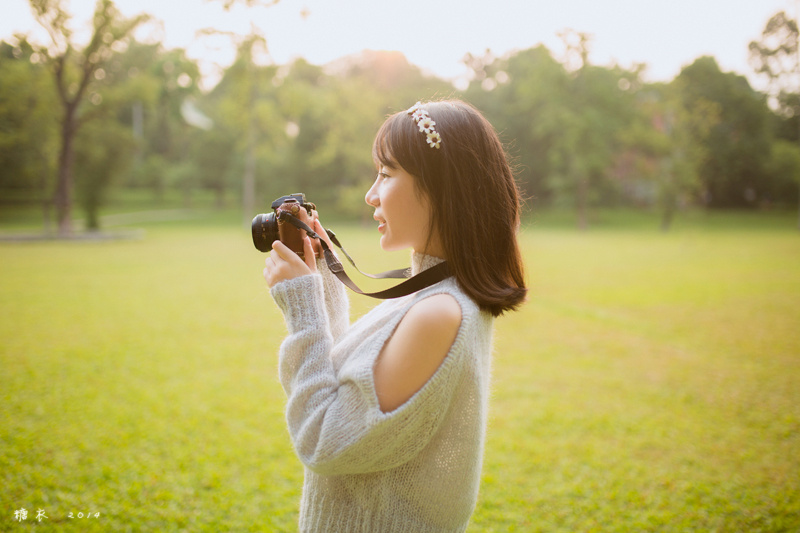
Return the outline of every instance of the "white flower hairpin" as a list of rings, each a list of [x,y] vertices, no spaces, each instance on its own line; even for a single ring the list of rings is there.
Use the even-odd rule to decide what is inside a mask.
[[[407,113],[408,113],[418,126],[420,132],[426,135],[426,141],[431,148],[439,149],[442,141],[440,134],[435,129],[436,122],[432,119],[427,111],[422,108],[421,102],[417,102],[415,105],[408,109]]]

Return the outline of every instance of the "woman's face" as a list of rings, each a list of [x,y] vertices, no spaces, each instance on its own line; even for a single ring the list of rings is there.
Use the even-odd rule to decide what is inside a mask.
[[[443,257],[440,244],[436,235],[432,235],[429,243],[431,216],[428,199],[417,188],[416,179],[401,168],[392,168],[382,164],[374,183],[365,196],[366,203],[375,208],[374,218],[379,224],[378,229],[382,234],[380,242],[382,250],[395,251],[411,247],[417,252]]]

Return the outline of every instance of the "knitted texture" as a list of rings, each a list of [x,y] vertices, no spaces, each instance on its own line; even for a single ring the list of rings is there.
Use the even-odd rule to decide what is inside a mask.
[[[318,262],[319,273],[277,283],[270,292],[284,315],[288,331],[279,353],[279,378],[288,398],[286,416],[294,449],[306,468],[300,514],[300,530],[310,532],[464,532],[477,500],[482,459],[489,388],[492,318],[461,291],[453,277],[405,297],[384,301],[348,328],[347,298],[343,287],[322,262]],[[437,371],[415,395],[393,412],[381,412],[373,381],[373,368],[380,351],[410,307],[433,294],[450,293],[460,305],[463,318],[453,345]],[[435,258],[414,254],[411,265],[414,274],[441,261]]]

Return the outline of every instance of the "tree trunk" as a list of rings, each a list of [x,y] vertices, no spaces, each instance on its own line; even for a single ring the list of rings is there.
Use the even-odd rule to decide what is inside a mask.
[[[254,215],[255,205],[255,161],[254,148],[250,142],[247,150],[245,164],[245,170],[243,178],[243,217],[245,225],[249,227],[250,221]]]
[[[800,33],[796,24],[800,23],[800,2],[794,1],[795,13],[794,26],[795,24],[794,38],[795,64],[794,75],[800,74]],[[800,230],[800,176],[798,176],[798,230]],[[800,120],[797,121],[798,135],[797,141],[800,146]],[[794,107],[795,115],[797,115],[798,107]],[[800,86],[795,88],[800,92]]]
[[[250,222],[255,210],[255,169],[256,165],[255,156],[255,122],[254,113],[251,111],[248,115],[248,122],[246,136],[246,143],[245,166],[242,187],[242,195],[243,223],[245,228],[250,227]],[[255,98],[255,87],[253,82],[252,67],[252,55],[247,55],[247,70],[248,108],[252,110],[254,106]],[[252,43],[250,50],[252,54]]]
[[[56,212],[58,231],[61,236],[68,236],[72,234],[72,205],[74,152],[73,143],[76,131],[76,123],[75,114],[76,106],[72,104],[66,106],[61,133],[61,144],[54,204]]]
[[[661,224],[660,228],[662,232],[667,232],[670,230],[674,216],[675,210],[675,204],[671,198],[664,207],[662,213]]]
[[[99,208],[97,200],[88,200],[89,205],[87,205],[86,214],[87,219],[86,222],[86,229],[90,232],[97,232],[100,230],[99,213]]]
[[[797,227],[800,231],[800,176],[796,176],[798,183],[798,216]],[[798,65],[797,70],[800,71],[800,42],[798,42],[797,47],[798,61]],[[797,133],[798,137],[797,138],[798,146],[800,146],[800,120],[797,120],[797,126],[798,130]],[[796,114],[799,108],[795,107],[795,112]],[[799,18],[795,20],[800,20]]]
[[[50,169],[45,161],[46,156],[41,149],[39,153],[40,161],[40,167],[39,171],[40,175],[40,185],[41,203],[43,219],[43,229],[45,234],[48,235],[52,232],[51,223],[51,217],[52,197],[48,188],[48,183],[50,175]]]
[[[225,187],[221,184],[215,188],[215,206],[218,210],[222,210],[225,206]]]
[[[678,195],[678,187],[677,183],[678,179],[675,175],[673,160],[673,156],[667,156],[663,161],[660,176],[660,189],[659,193],[662,212],[661,225],[660,227],[662,232],[667,232],[670,230],[677,207]],[[680,160],[683,156],[681,150],[676,151],[675,159]]]
[[[588,180],[584,178],[579,179],[576,193],[578,224],[579,230],[586,230],[588,227]]]

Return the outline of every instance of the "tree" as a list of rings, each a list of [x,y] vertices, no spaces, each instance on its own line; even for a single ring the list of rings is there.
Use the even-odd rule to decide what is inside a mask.
[[[56,103],[51,78],[24,36],[18,36],[14,45],[0,41],[0,187],[4,192],[3,196],[7,199],[11,197],[18,201],[36,198],[42,204],[46,229],[49,224],[53,163],[56,146],[57,123],[51,110]]]
[[[756,73],[766,76],[770,83],[769,90],[771,96],[782,113],[793,116],[800,115],[800,108],[797,103],[790,101],[791,96],[800,92],[800,48],[798,48],[798,23],[782,11],[771,17],[762,33],[761,41],[752,41],[749,45],[750,62]]]
[[[144,15],[124,20],[111,0],[98,0],[93,17],[93,30],[89,43],[80,49],[76,45],[69,24],[70,16],[65,10],[61,0],[29,0],[35,19],[49,34],[52,43],[46,47],[39,47],[38,51],[52,69],[61,110],[60,143],[54,201],[59,232],[63,237],[72,233],[71,215],[73,202],[75,150],[74,142],[77,133],[83,124],[92,118],[92,114],[85,108],[91,86],[98,78],[102,78],[102,65],[112,54],[114,45],[126,37],[148,17]]]
[[[139,187],[146,187],[152,189],[156,203],[160,203],[168,185],[173,184],[177,175],[184,193],[189,193],[201,182],[197,179],[184,179],[188,172],[172,172],[172,165],[182,166],[192,153],[196,133],[184,117],[186,111],[200,95],[197,83],[200,77],[198,65],[186,57],[184,49],[164,50],[160,44],[144,44],[131,40],[127,49],[110,62],[113,67],[112,82],[128,87],[123,121],[134,132],[138,150],[128,182]],[[199,124],[206,128],[210,126]]]
[[[503,58],[496,58],[488,53],[481,57],[467,56],[464,61],[473,72],[473,80],[463,96],[482,111],[497,130],[508,149],[517,169],[516,175],[523,196],[535,198],[539,204],[552,203],[560,195],[554,177],[561,162],[554,148],[558,143],[564,114],[568,109],[565,95],[570,82],[567,72],[543,44]]]
[[[559,186],[574,199],[579,228],[586,229],[589,224],[589,208],[597,201],[613,202],[615,196],[611,173],[619,153],[625,148],[622,137],[623,133],[635,115],[632,91],[621,89],[619,81],[630,75],[617,68],[606,68],[589,65],[586,61],[585,50],[581,50],[583,64],[571,77],[568,94],[571,104],[565,112],[565,127],[560,148],[562,165],[559,170]]]
[[[782,11],[770,18],[762,34],[762,40],[749,43],[750,60],[756,72],[767,77],[770,82],[770,92],[781,114],[796,124],[796,142],[800,143],[800,52],[798,23]],[[798,229],[800,229],[800,192],[798,198]],[[800,175],[795,174],[795,178],[800,187]]]
[[[722,72],[713,57],[706,56],[697,59],[690,65],[684,68],[676,79],[681,91],[681,99],[686,112],[692,113],[696,108],[710,105],[716,108],[717,121],[707,132],[694,132],[691,141],[705,146],[705,154],[699,168],[703,183],[707,204],[711,207],[756,207],[765,196],[767,168],[772,138],[771,115],[765,97],[751,88],[745,77],[731,72]]]
[[[690,198],[699,192],[701,182],[699,172],[700,165],[706,155],[704,144],[695,142],[696,138],[704,138],[717,121],[717,105],[702,99],[693,103],[694,108],[686,109],[681,100],[681,85],[678,79],[669,84],[652,84],[640,92],[637,104],[639,114],[625,134],[625,144],[629,149],[626,155],[633,160],[636,174],[652,183],[655,194],[653,200],[660,212],[662,232],[669,230],[682,199]]]
[[[205,30],[205,34],[220,34],[229,36],[238,49],[235,62],[226,70],[223,78],[206,101],[213,105],[211,113],[215,123],[214,130],[200,136],[200,144],[207,143],[213,138],[219,147],[228,146],[230,151],[213,165],[206,168],[204,180],[207,186],[215,190],[219,204],[232,171],[240,175],[243,221],[248,227],[256,208],[256,194],[258,147],[266,142],[276,127],[274,99],[267,95],[273,90],[272,81],[276,68],[256,65],[255,56],[267,54],[266,38],[252,25],[251,32],[243,36],[212,30]]]
[[[107,192],[112,182],[128,169],[134,153],[134,140],[130,130],[113,117],[105,117],[95,119],[85,124],[75,142],[75,165],[76,199],[86,217],[86,228],[90,231],[100,230],[99,214],[101,205],[105,202]],[[112,112],[116,106],[110,105],[105,112]]]
[[[576,41],[571,49],[571,71],[553,57],[549,50],[542,45],[502,58],[497,58],[488,53],[482,57],[466,56],[465,61],[473,73],[473,79],[464,97],[485,113],[509,148],[510,154],[518,169],[518,179],[524,195],[535,198],[540,204],[553,203],[574,207],[578,227],[588,227],[590,207],[602,201],[613,202],[619,195],[613,173],[619,154],[624,148],[622,134],[634,116],[634,89],[638,84],[638,71],[628,71],[615,67],[608,68],[591,65],[588,60],[588,36],[575,33]]]
[[[387,114],[406,108],[416,101],[442,92],[449,87],[445,81],[426,77],[400,54],[389,52],[363,52],[340,60],[323,68],[300,59],[284,66],[254,64],[248,43],[243,43],[236,61],[226,71],[221,81],[201,102],[202,107],[214,121],[214,129],[198,136],[202,143],[213,141],[220,156],[213,165],[201,164],[201,172],[214,169],[215,174],[225,180],[224,186],[243,182],[238,176],[253,175],[257,191],[256,198],[261,206],[284,193],[303,192],[318,205],[324,217],[333,213],[351,216],[369,216],[362,197],[375,175],[370,148],[376,131]],[[252,206],[245,210],[248,224],[254,213]]]
[[[782,139],[778,139],[773,143],[772,147],[768,173],[770,186],[769,192],[771,198],[780,198],[785,197],[792,192],[796,192],[796,185],[789,182],[785,177],[790,176],[795,177],[800,176],[800,151],[796,142],[789,141]]]

